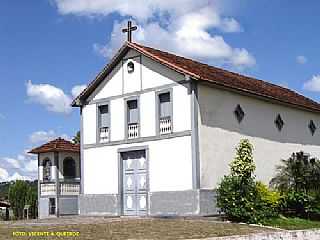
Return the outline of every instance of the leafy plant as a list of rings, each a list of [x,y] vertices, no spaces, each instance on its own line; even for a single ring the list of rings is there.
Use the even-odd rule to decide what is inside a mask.
[[[257,182],[256,185],[257,191],[259,196],[261,197],[262,201],[267,202],[265,203],[276,210],[278,210],[280,206],[282,198],[280,192],[279,192],[275,190],[270,190],[267,185],[266,185],[261,182]]]
[[[236,150],[236,156],[235,158],[230,165],[231,171],[231,175],[233,176],[237,176],[244,180],[249,179],[252,177],[253,173],[255,170],[255,165],[253,157],[253,147],[251,143],[250,143],[248,139],[243,139],[242,141],[241,139],[239,146]]]
[[[267,218],[277,216],[278,212],[277,210],[278,200],[279,202],[277,193],[269,191],[267,187],[260,183],[256,183],[254,175],[255,166],[253,156],[253,147],[247,139],[243,139],[240,143],[237,149],[236,157],[230,165],[231,169],[231,175],[224,177],[221,182],[217,190],[218,195],[217,198],[217,205],[226,215],[231,220],[240,222],[257,223],[261,222]]]
[[[309,155],[302,152],[292,153],[292,156],[286,160],[281,160],[282,164],[277,167],[277,173],[275,177],[270,181],[270,185],[274,186],[276,188],[280,191],[284,193],[291,191],[302,192],[306,193],[319,194],[320,190],[319,184],[320,178],[320,161],[314,158],[310,158]]]
[[[12,210],[13,208],[13,213],[16,218],[18,219],[22,219],[23,215],[23,210],[25,205],[27,193],[28,193],[29,187],[27,183],[25,181],[17,180],[14,184],[10,186],[9,191],[9,200]]]

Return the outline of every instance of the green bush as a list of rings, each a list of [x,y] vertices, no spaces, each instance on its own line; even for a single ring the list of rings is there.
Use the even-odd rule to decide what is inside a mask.
[[[316,200],[314,197],[303,192],[290,191],[285,194],[283,199],[282,202],[282,211],[286,213],[293,213],[296,215],[303,217],[307,217],[310,212],[313,212],[314,208],[316,204]]]
[[[276,194],[267,190],[259,184],[258,184],[252,179],[249,180],[244,184],[241,178],[237,176],[225,176],[219,186],[217,190],[218,196],[217,200],[218,206],[226,215],[228,219],[233,221],[240,222],[255,223],[259,223],[263,222],[266,218],[278,216],[278,206],[279,200]]]
[[[263,201],[265,202],[271,207],[278,210],[280,207],[280,206],[282,199],[280,192],[277,192],[279,191],[269,189],[267,185],[266,185],[261,182],[257,182],[256,185],[258,193]]]

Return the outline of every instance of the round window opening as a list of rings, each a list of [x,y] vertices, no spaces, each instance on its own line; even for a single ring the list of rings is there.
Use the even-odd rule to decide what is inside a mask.
[[[134,63],[130,61],[127,65],[128,74],[129,73],[133,73],[134,71]]]

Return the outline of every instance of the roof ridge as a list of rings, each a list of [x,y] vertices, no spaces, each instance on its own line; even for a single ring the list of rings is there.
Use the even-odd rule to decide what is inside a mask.
[[[284,104],[288,104],[292,106],[306,110],[320,113],[320,104],[316,101],[299,93],[298,91],[264,80],[259,79],[253,76],[249,76],[207,64],[196,60],[148,46],[143,45],[135,42],[125,42],[108,64],[103,69],[81,94],[73,101],[72,106],[82,106],[84,101],[104,79],[121,60],[125,55],[129,49],[135,50],[141,54],[146,56],[159,63],[172,69],[177,72],[188,75],[195,80],[199,80],[245,93],[252,94],[258,97],[262,97],[266,99],[270,99]]]

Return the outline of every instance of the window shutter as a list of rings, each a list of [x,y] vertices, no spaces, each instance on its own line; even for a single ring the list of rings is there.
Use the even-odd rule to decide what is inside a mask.
[[[138,123],[138,111],[137,100],[131,100],[127,102],[128,106],[128,121],[129,125],[131,123]]]
[[[160,117],[166,117],[171,116],[171,105],[170,98],[170,94],[169,92],[167,93],[159,94],[160,112]]]
[[[109,126],[109,110],[108,105],[104,105],[99,107],[100,115],[100,128],[110,127]]]

